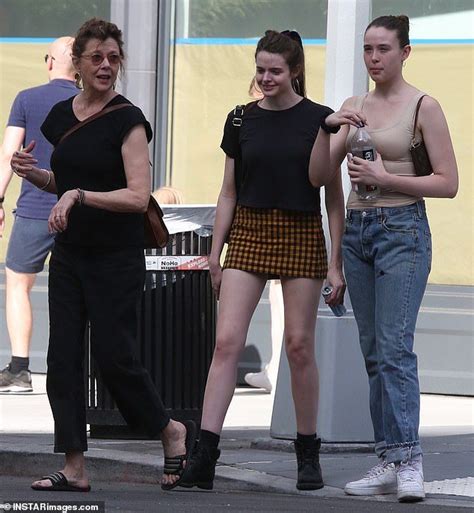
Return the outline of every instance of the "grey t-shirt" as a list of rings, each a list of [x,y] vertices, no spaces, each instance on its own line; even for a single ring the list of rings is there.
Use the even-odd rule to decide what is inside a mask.
[[[28,145],[33,139],[36,143],[33,154],[38,161],[37,167],[50,169],[50,159],[53,148],[40,131],[41,125],[55,104],[78,94],[79,90],[73,81],[62,79],[55,79],[46,84],[22,91],[17,95],[12,106],[7,126],[21,127],[25,129],[24,146]],[[57,196],[40,190],[26,180],[22,180],[21,192],[17,202],[16,215],[27,218],[38,219],[48,219],[51,209],[57,201]]]

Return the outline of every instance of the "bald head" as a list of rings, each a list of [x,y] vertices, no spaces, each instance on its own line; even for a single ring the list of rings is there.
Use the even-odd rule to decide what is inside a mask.
[[[71,55],[74,38],[66,36],[65,37],[61,37],[53,41],[50,46],[48,52],[49,58],[47,62],[49,76],[50,80],[59,78],[63,78],[71,80],[74,80],[76,71],[73,65]]]

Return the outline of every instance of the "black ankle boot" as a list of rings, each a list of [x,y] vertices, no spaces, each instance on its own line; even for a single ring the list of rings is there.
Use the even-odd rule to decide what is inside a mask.
[[[309,444],[304,444],[298,441],[295,441],[295,449],[297,458],[298,470],[298,478],[296,487],[300,490],[314,490],[322,488],[324,485],[321,472],[321,468],[319,462],[319,453],[321,444],[321,440],[318,438],[313,441]]]
[[[215,468],[217,461],[220,456],[220,450],[216,448],[203,446],[197,442],[191,456],[189,465],[186,469],[180,481],[179,486],[190,488],[196,486],[200,488],[209,490],[213,489],[213,482],[215,475]]]

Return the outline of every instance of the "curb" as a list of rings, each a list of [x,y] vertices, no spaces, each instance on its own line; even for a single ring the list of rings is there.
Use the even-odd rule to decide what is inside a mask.
[[[131,461],[133,457],[137,460],[137,456],[132,453],[110,450],[106,457],[93,454],[89,451],[87,459],[87,468],[91,482],[111,481],[131,483],[159,484],[159,478],[162,472],[162,465],[151,461],[142,462],[138,461]],[[241,491],[270,492],[297,495],[315,495],[323,497],[337,497],[341,498],[345,496],[343,490],[329,486],[317,491],[300,491],[295,488],[296,481],[291,479],[253,470],[238,468],[232,465],[218,464],[216,468],[215,485],[232,485],[232,489]],[[39,452],[7,450],[0,452],[0,475],[9,475],[36,478],[63,465],[64,459],[63,455],[46,452]],[[157,456],[147,456],[141,455],[139,459],[157,460]]]
[[[374,443],[328,443],[322,442],[320,452],[322,454],[349,453],[374,453]],[[250,441],[249,449],[253,449],[275,451],[294,453],[294,440],[287,440],[268,438],[264,438],[258,438]]]
[[[301,495],[350,500],[398,503],[394,496],[377,496],[367,497],[347,496],[342,489],[328,486],[316,491],[300,491],[295,488],[295,480],[249,469],[243,469],[231,465],[217,464],[215,481],[218,492],[220,485],[231,485],[233,491],[249,491],[301,496]],[[95,450],[90,450],[87,459],[88,472],[92,485],[96,482],[111,481],[127,483],[159,484],[159,478],[162,472],[162,466],[156,463],[158,455],[137,455],[133,453],[122,451],[107,450],[107,455],[94,454]],[[48,450],[35,452],[20,450],[0,450],[0,475],[17,476],[36,478],[50,471],[62,466],[64,459],[62,454],[53,454]],[[473,502],[453,499],[449,496],[442,497],[429,497],[422,504],[471,508]],[[180,488],[180,491],[192,491]]]

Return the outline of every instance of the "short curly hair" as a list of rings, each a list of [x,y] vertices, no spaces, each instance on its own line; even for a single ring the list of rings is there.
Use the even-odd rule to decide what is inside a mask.
[[[73,58],[80,58],[84,51],[89,40],[96,39],[104,41],[110,38],[114,39],[116,41],[119,48],[119,52],[122,59],[124,58],[124,53],[123,49],[124,43],[122,39],[122,32],[115,24],[98,18],[93,18],[86,21],[78,30],[72,48],[72,54]]]

